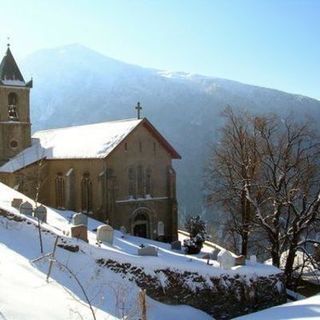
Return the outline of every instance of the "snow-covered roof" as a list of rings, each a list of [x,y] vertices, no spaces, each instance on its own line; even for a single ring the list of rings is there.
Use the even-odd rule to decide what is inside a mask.
[[[36,132],[32,137],[32,146],[24,150],[1,167],[0,172],[14,172],[43,158],[50,159],[72,159],[95,158],[105,158],[129,134],[135,128],[144,120],[142,119],[129,119],[125,120],[113,121],[87,125],[75,126],[63,128],[40,131]]]
[[[22,86],[22,87],[26,86],[26,83],[24,81],[18,80],[12,80],[8,79],[10,80],[4,79],[6,80],[1,80],[1,82],[3,85],[12,86]]]

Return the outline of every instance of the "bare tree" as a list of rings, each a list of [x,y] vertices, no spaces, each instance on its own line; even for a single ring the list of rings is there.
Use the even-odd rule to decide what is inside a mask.
[[[255,129],[258,133],[257,152],[260,165],[259,174],[255,179],[245,179],[246,196],[251,205],[255,208],[256,220],[260,227],[264,230],[268,237],[273,264],[279,267],[281,255],[287,251],[284,269],[288,286],[292,284],[293,277],[294,260],[298,249],[306,251],[306,243],[316,241],[305,238],[316,226],[316,222],[319,218],[320,194],[320,181],[319,162],[320,146],[317,137],[310,121],[295,121],[291,119],[282,120],[276,117],[268,118],[255,117],[254,122]]]
[[[313,235],[318,231],[320,196],[320,171],[319,162],[320,146],[319,141],[311,121],[296,121],[289,117],[284,120],[274,115],[255,116],[248,114],[235,114],[233,110],[229,108],[225,111],[226,123],[222,131],[222,135],[215,148],[207,174],[209,195],[209,201],[214,203],[219,202],[223,204],[224,208],[230,214],[229,227],[231,231],[240,235],[242,244],[242,254],[247,254],[248,243],[258,247],[257,235],[266,237],[262,243],[271,257],[274,265],[280,267],[281,255],[285,256],[284,269],[288,286],[292,286],[294,271],[294,262],[297,251],[303,251],[309,260],[313,257],[308,248],[308,243],[318,243]]]
[[[205,173],[205,186],[208,197],[207,199],[209,204],[215,204],[220,203],[229,216],[227,223],[227,229],[232,235],[236,242],[240,235],[241,243],[241,254],[247,255],[248,251],[248,244],[252,218],[252,213],[250,204],[246,196],[245,187],[245,181],[254,179],[256,174],[258,163],[256,152],[256,141],[255,132],[252,127],[252,123],[250,115],[246,113],[242,113],[237,114],[229,107],[222,113],[225,120],[225,125],[221,131],[221,138],[214,149]],[[237,245],[234,249],[237,251]]]

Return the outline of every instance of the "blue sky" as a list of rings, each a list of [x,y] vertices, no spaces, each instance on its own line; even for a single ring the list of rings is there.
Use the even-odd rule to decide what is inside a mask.
[[[241,0],[148,0],[31,0],[0,0],[1,15],[0,22],[0,45],[5,51],[6,37],[10,36],[13,53],[20,59],[33,52],[42,48],[54,47],[72,43],[80,43],[111,57],[131,63],[149,67],[196,73],[236,80],[243,82],[306,95],[320,99],[320,1],[316,0]]]

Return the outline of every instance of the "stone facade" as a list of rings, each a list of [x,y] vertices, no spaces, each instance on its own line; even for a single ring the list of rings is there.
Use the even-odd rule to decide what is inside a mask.
[[[11,53],[9,47],[0,66],[0,165],[6,162],[20,152],[31,145],[31,129],[29,103],[30,88],[32,87],[32,82],[25,83]]]
[[[72,210],[90,215],[102,221],[108,222],[114,228],[119,229],[123,225],[129,233],[139,236],[166,241],[173,241],[177,239],[177,210],[175,172],[172,166],[172,159],[180,159],[180,157],[169,144],[150,123],[147,119],[142,119],[136,127],[104,158],[68,158],[58,159],[45,157],[40,154],[38,160],[28,164],[21,164],[17,170],[0,170],[0,180],[30,197],[55,208]],[[0,86],[0,127],[0,137],[1,141],[0,162],[10,164],[7,160],[29,146],[31,142],[29,112],[29,88],[25,87],[8,88]],[[8,113],[7,99],[10,92],[15,92],[18,96],[19,121],[9,121],[3,115]],[[15,150],[9,148],[11,139],[17,140],[18,146]],[[164,235],[158,236],[158,224],[164,225]],[[21,156],[19,161],[23,161],[25,157]],[[81,144],[80,140],[76,142]]]

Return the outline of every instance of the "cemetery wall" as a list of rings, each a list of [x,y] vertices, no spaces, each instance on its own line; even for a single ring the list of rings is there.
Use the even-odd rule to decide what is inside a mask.
[[[155,276],[146,273],[143,269],[128,263],[119,263],[110,259],[100,259],[96,262],[103,267],[107,267],[115,272],[132,281],[135,281],[138,286],[146,290],[147,295],[156,300],[164,303],[176,305],[181,304],[186,304],[204,311],[211,315],[216,319],[230,319],[234,317],[271,307],[286,302],[286,293],[282,274],[278,274],[267,276],[253,277],[241,275],[236,275],[232,276],[227,274],[214,277],[205,277],[197,273],[189,272],[180,272],[176,270],[166,269],[161,269],[155,270]]]

